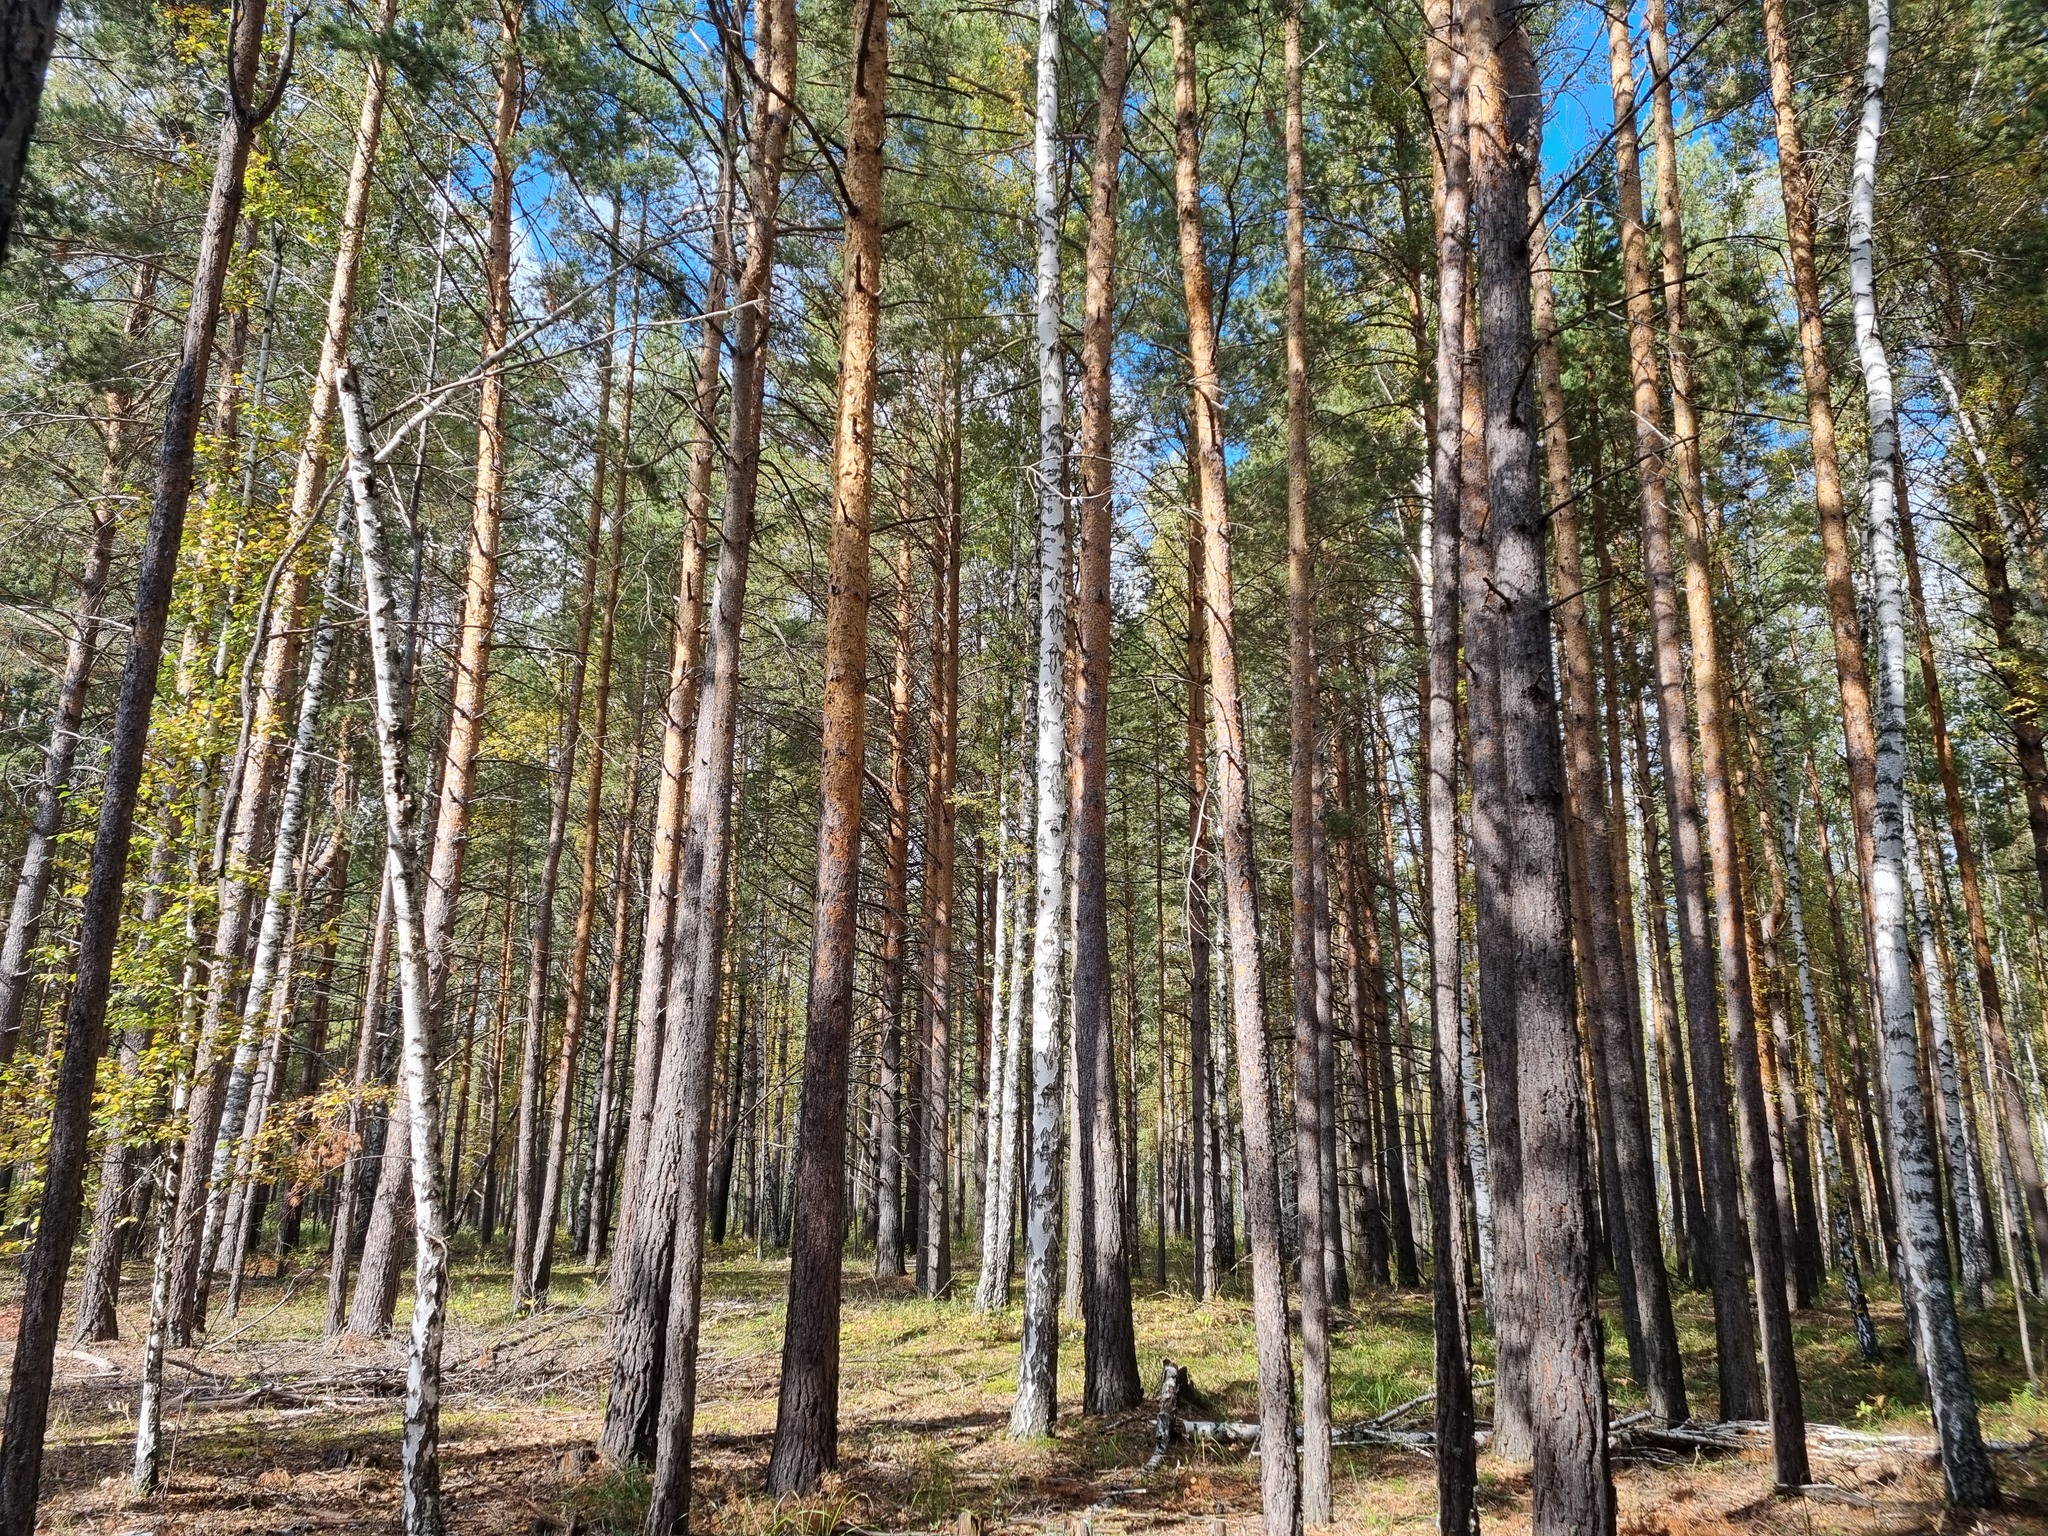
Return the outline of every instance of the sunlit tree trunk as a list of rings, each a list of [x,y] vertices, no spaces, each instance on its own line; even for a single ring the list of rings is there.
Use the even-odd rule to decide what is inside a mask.
[[[1330,1286],[1324,1226],[1325,1180],[1322,1164],[1319,1050],[1325,1017],[1319,1017],[1316,939],[1318,855],[1315,626],[1316,600],[1309,498],[1309,414],[1311,408],[1307,337],[1301,30],[1300,0],[1289,0],[1283,19],[1285,193],[1287,496],[1291,949],[1296,1194],[1303,1366],[1300,1519],[1304,1525],[1323,1526],[1331,1519],[1329,1318]]]
[[[438,1454],[440,1374],[448,1268],[435,1055],[417,865],[417,804],[410,780],[395,612],[384,557],[384,533],[371,446],[352,376],[344,371],[337,381],[349,455],[350,494],[355,507],[375,689],[374,713],[379,749],[403,1026],[400,1075],[410,1114],[415,1270],[415,1291],[402,1425],[401,1516],[406,1536],[441,1536],[443,1525]]]
[[[1870,435],[1866,514],[1877,666],[1874,852],[1868,917],[1875,953],[1883,1085],[1902,1258],[1922,1372],[1929,1394],[1949,1499],[1964,1508],[1997,1504],[2000,1492],[1981,1438],[1974,1390],[1956,1316],[1926,1104],[1921,1093],[1905,912],[1907,722],[1905,625],[1899,564],[1898,438],[1890,363],[1879,330],[1873,266],[1877,163],[1891,40],[1890,0],[1870,0],[1862,105],[1852,170],[1848,240],[1855,341],[1865,389]]]
[[[0,1536],[32,1536],[63,1294],[80,1218],[94,1083],[106,1043],[106,1012],[134,818],[178,557],[193,485],[195,446],[225,284],[244,193],[244,174],[256,132],[281,95],[281,84],[262,101],[256,96],[266,16],[266,0],[248,0],[234,17],[227,71],[227,93],[178,362],[169,387],[151,508],[136,580],[134,606],[101,789],[100,812],[80,915],[74,970],[49,1116],[49,1145],[34,1237],[23,1269],[20,1310],[0,1452]]]
[[[662,1533],[687,1519],[711,1062],[725,918],[742,623],[756,512],[769,318],[783,167],[792,117],[796,46],[794,6],[786,0],[760,0],[753,20],[759,88],[753,110],[747,252],[736,295],[725,509],[719,532],[719,561],[709,605],[703,684],[698,694],[675,898],[675,924],[647,1140],[638,1170],[626,1168],[627,1207],[615,1260],[609,1340],[615,1356],[600,1449],[619,1465],[657,1460],[649,1529]]]
[[[881,298],[882,168],[889,63],[888,0],[864,0],[854,11],[846,164],[842,311],[825,639],[821,797],[813,945],[798,1130],[800,1140],[779,1403],[766,1486],[774,1493],[808,1492],[837,1461],[841,1267],[844,1227],[848,1055],[855,976],[867,672],[871,500]],[[933,1215],[936,1242],[949,1241],[942,1205]]]
[[[1774,1177],[1746,938],[1747,920],[1729,760],[1729,708],[1715,617],[1686,308],[1686,265],[1664,0],[1649,0],[1645,20],[1652,79],[1663,294],[1672,413],[1672,456],[1677,472],[1687,614],[1719,964],[1742,1166],[1775,1472],[1780,1486],[1799,1486],[1808,1480],[1803,1404],[1787,1299],[1785,1245],[1773,1204]],[[1697,1031],[1701,1023],[1688,999],[1688,1024]],[[1695,1085],[1703,1084],[1705,1067],[1696,1061]]]
[[[1239,677],[1215,309],[1203,235],[1195,56],[1185,6],[1177,4],[1171,22],[1174,74],[1176,223],[1188,325],[1196,503],[1202,520],[1210,719],[1216,769],[1216,813],[1223,846],[1222,882],[1230,945],[1231,989],[1244,1168],[1243,1186],[1247,1242],[1252,1263],[1254,1332],[1258,1367],[1262,1506],[1268,1536],[1293,1536],[1300,1522],[1293,1381],[1281,1239],[1280,1197],[1260,924],[1248,740]]]
[[[523,0],[508,0],[500,8],[500,47],[491,139],[492,175],[487,214],[481,349],[484,360],[479,396],[477,464],[448,723],[420,917],[426,964],[429,1016],[438,1023],[451,955],[484,727],[483,717],[495,626],[499,546],[503,519],[506,458],[506,347],[512,303],[512,189],[516,135],[524,94],[524,65],[520,44]],[[351,1314],[350,1332],[384,1334],[392,1325],[402,1221],[410,1168],[409,1101],[402,1097],[394,1104],[390,1135],[397,1140],[383,1160],[370,1235],[365,1240],[359,1293]]]
[[[1655,335],[1656,313],[1642,209],[1635,85],[1627,11],[1611,3],[1607,12],[1625,286],[1643,531],[1643,557],[1648,587],[1661,754],[1679,918],[1680,956],[1707,1230],[1698,1244],[1714,1298],[1721,1416],[1728,1419],[1761,1417],[1765,1405],[1745,1273],[1740,1184],[1733,1147],[1707,906],[1705,857],[1701,836],[1666,485],[1666,447]],[[1740,927],[1731,936],[1740,965]]]
[[[1024,1309],[1019,1376],[1009,1429],[1015,1439],[1049,1436],[1057,1413],[1059,1164],[1062,1103],[1062,962],[1069,833],[1069,802],[1065,771],[1067,711],[1065,677],[1067,551],[1065,390],[1060,341],[1060,217],[1057,146],[1060,0],[1039,0],[1033,147],[1035,259],[1035,341],[1038,378],[1038,457],[1036,465],[1038,616],[1035,674],[1036,717],[1035,766],[1034,909],[1038,916],[1032,935],[1029,1105],[1024,1250]]]
[[[1113,413],[1112,386],[1119,171],[1128,58],[1128,22],[1120,11],[1110,13],[1104,32],[1103,86],[1099,101],[1090,194],[1081,351],[1079,561],[1076,631],[1079,651],[1074,768],[1078,788],[1074,829],[1076,931],[1073,964],[1074,1028],[1079,1119],[1080,1227],[1069,1240],[1078,1242],[1083,1270],[1084,1408],[1095,1415],[1122,1412],[1142,1400],[1129,1291],[1131,1255],[1114,1106],[1118,1082],[1111,1024],[1108,915],[1107,824],[1110,653],[1112,641],[1111,582]]]
[[[1462,1198],[1468,1158],[1464,1106],[1467,1084],[1462,1045],[1462,930],[1459,892],[1457,663],[1460,629],[1458,559],[1461,471],[1459,402],[1463,393],[1469,202],[1468,59],[1459,38],[1453,0],[1427,0],[1424,10],[1436,212],[1437,321],[1433,433],[1429,451],[1430,522],[1421,539],[1427,644],[1426,731],[1423,744],[1426,883],[1430,940],[1432,1297],[1435,1358],[1438,1529],[1442,1536],[1475,1536],[1479,1528],[1467,1276],[1469,1260]]]

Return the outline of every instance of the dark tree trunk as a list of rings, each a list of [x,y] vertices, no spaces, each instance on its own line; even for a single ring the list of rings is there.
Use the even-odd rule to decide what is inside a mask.
[[[1124,1183],[1114,1113],[1117,1074],[1112,1036],[1107,898],[1107,805],[1110,669],[1113,412],[1111,371],[1115,324],[1115,260],[1129,23],[1119,10],[1107,19],[1090,194],[1081,355],[1079,567],[1076,628],[1079,651],[1072,772],[1074,776],[1075,941],[1072,964],[1076,1078],[1079,1117],[1080,1229],[1076,1234],[1082,1266],[1086,1412],[1119,1413],[1142,1401],[1132,1316]]]
[[[229,87],[178,365],[169,389],[154,492],[141,560],[86,889],[50,1118],[50,1140],[36,1232],[24,1269],[21,1309],[0,1452],[0,1536],[32,1536],[64,1287],[80,1218],[94,1081],[106,1043],[106,1010],[139,787],[166,625],[194,476],[194,450],[224,286],[243,197],[246,164],[257,127],[276,101],[256,101],[266,10],[265,0],[248,0],[238,14],[230,46]],[[8,104],[25,148],[27,89]],[[18,167],[20,147],[3,144],[0,167]],[[10,52],[11,61],[34,57],[33,45]]]
[[[882,160],[889,61],[888,0],[864,0],[852,17],[852,64],[845,178],[846,195],[839,380],[825,640],[821,797],[813,946],[799,1123],[800,1149],[778,1414],[766,1485],[775,1493],[808,1492],[836,1464],[848,1057],[853,1005],[867,678],[869,538],[881,269]],[[935,1213],[939,1244],[947,1242],[941,1209]]]

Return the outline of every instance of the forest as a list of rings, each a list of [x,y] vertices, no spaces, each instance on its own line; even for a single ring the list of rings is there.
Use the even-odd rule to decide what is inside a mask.
[[[487,0],[0,0],[0,896],[0,1338],[12,1338],[0,1452],[0,1531],[533,1533],[1518,1532],[1544,1536],[2048,1531],[2048,524],[2048,4],[2034,0]]]

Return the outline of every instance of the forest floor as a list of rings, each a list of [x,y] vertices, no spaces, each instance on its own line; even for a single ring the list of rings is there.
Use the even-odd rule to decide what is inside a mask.
[[[775,1501],[758,1492],[775,1414],[786,1263],[727,1253],[707,1270],[694,1527],[710,1536],[790,1536],[952,1530],[961,1511],[975,1511],[990,1529],[1057,1531],[1086,1514],[1096,1536],[1226,1525],[1230,1536],[1257,1532],[1257,1467],[1239,1451],[1178,1445],[1159,1471],[1145,1472],[1153,1434],[1149,1407],[1108,1422],[1063,1416],[1056,1440],[1025,1445],[1006,1438],[1019,1335],[1018,1310],[988,1319],[971,1310],[972,1276],[961,1277],[959,1301],[936,1306],[850,1262],[845,1282],[840,1471],[815,1498]],[[44,1476],[44,1530],[154,1536],[395,1530],[405,1291],[397,1341],[323,1341],[325,1273],[321,1270],[261,1278],[202,1348],[170,1354],[167,1491],[140,1499],[127,1489],[146,1297],[122,1310],[123,1341],[61,1353]],[[584,1270],[559,1273],[547,1312],[515,1319],[504,1269],[457,1264],[443,1398],[443,1478],[452,1531],[467,1534],[637,1531],[645,1480],[594,1461],[607,1376],[602,1287]],[[1814,1477],[1834,1491],[1794,1500],[1773,1498],[1765,1452],[1691,1457],[1638,1454],[1617,1459],[1621,1536],[1701,1536],[1726,1531],[1852,1536],[2012,1532],[2048,1536],[2048,1402],[2028,1389],[2008,1294],[2003,1307],[1965,1321],[1989,1438],[2026,1447],[1995,1456],[2008,1507],[1980,1518],[1944,1512],[1932,1456],[1908,1444],[1815,1444]],[[1875,1301],[1886,1363],[1861,1365],[1838,1303],[1797,1316],[1808,1419],[1892,1436],[1928,1434],[1895,1303]],[[1431,1329],[1426,1292],[1372,1292],[1340,1315],[1332,1361],[1336,1422],[1368,1419],[1431,1389]],[[1149,1393],[1170,1357],[1230,1414],[1255,1416],[1249,1304],[1227,1299],[1196,1306],[1185,1292],[1138,1285],[1138,1356]],[[1372,1448],[1336,1452],[1336,1531],[1363,1535],[1434,1528],[1433,1464],[1412,1449]],[[1482,1518],[1489,1533],[1528,1530],[1527,1470],[1481,1456]],[[1713,1401],[1712,1312],[1703,1294],[1680,1291],[1681,1331],[1696,1412]],[[1617,1416],[1636,1405],[1609,1296],[1610,1372]],[[1063,1409],[1080,1400],[1079,1327],[1064,1331],[1059,1384]],[[13,1307],[0,1299],[0,1338],[13,1339]]]

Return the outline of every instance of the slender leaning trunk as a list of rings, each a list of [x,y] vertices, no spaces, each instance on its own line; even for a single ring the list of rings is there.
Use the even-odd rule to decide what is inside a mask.
[[[903,1079],[902,1035],[906,937],[910,802],[909,795],[912,544],[907,535],[899,533],[896,563],[895,656],[889,715],[890,774],[882,894],[883,922],[881,965],[881,1038],[878,1087],[872,1115],[877,1177],[875,1270],[879,1277],[904,1274],[904,1238],[900,1120]]]
[[[94,1081],[106,1044],[106,1012],[134,818],[172,591],[193,484],[195,447],[225,280],[244,193],[244,174],[256,131],[280,98],[287,59],[267,100],[255,97],[266,15],[265,0],[248,0],[237,16],[230,46],[228,90],[177,369],[169,387],[154,493],[143,548],[75,954],[73,979],[50,1113],[50,1139],[36,1230],[23,1271],[21,1306],[0,1450],[0,1536],[32,1536],[62,1300],[81,1210]]]
[[[1245,1222],[1253,1273],[1253,1313],[1259,1384],[1262,1506],[1268,1536],[1292,1536],[1300,1524],[1299,1487],[1294,1447],[1296,1431],[1274,1128],[1273,1087],[1266,1035],[1266,1012],[1248,743],[1239,678],[1215,314],[1202,225],[1195,59],[1184,6],[1176,6],[1171,23],[1174,71],[1176,224],[1189,331],[1197,500],[1203,526],[1209,706],[1217,773],[1217,814],[1223,843],[1223,885],[1230,944],[1232,998],[1243,1153]]]
[[[349,456],[350,493],[355,507],[375,689],[374,714],[378,738],[403,1028],[401,1074],[410,1107],[415,1284],[402,1430],[401,1515],[406,1536],[439,1536],[443,1530],[438,1455],[440,1365],[448,1274],[437,1089],[417,859],[417,801],[410,779],[396,617],[384,555],[384,531],[371,445],[352,375],[344,368],[337,382]]]
[[[1848,238],[1855,341],[1865,389],[1871,440],[1865,506],[1877,661],[1874,850],[1869,918],[1877,983],[1883,1092],[1888,1122],[1902,1264],[1950,1502],[1965,1508],[1998,1503],[1999,1489],[1980,1434],[1976,1402],[1954,1302],[1927,1108],[1921,1090],[1905,909],[1906,646],[1899,557],[1898,439],[1890,362],[1879,331],[1874,272],[1874,230],[1877,164],[1891,36],[1890,0],[1871,0],[1861,115],[1853,160]]]
[[[808,1492],[837,1461],[840,1301],[844,1224],[848,1057],[855,976],[867,670],[871,502],[881,289],[882,156],[889,63],[888,0],[862,0],[853,15],[838,403],[834,448],[834,502],[828,557],[820,817],[813,947],[799,1118],[800,1147],[778,1414],[766,1485],[774,1493]],[[942,1207],[932,1213],[939,1243],[948,1241]]]
[[[1033,157],[1034,223],[1036,238],[1035,338],[1039,389],[1039,451],[1036,467],[1038,614],[1036,673],[1034,908],[1031,960],[1030,1078],[1024,1252],[1024,1308],[1018,1384],[1009,1429],[1015,1439],[1049,1436],[1057,1413],[1059,1179],[1063,1062],[1061,1035],[1063,941],[1070,809],[1065,775],[1067,551],[1064,487],[1066,452],[1064,368],[1060,350],[1060,219],[1057,140],[1060,0],[1039,0]]]

